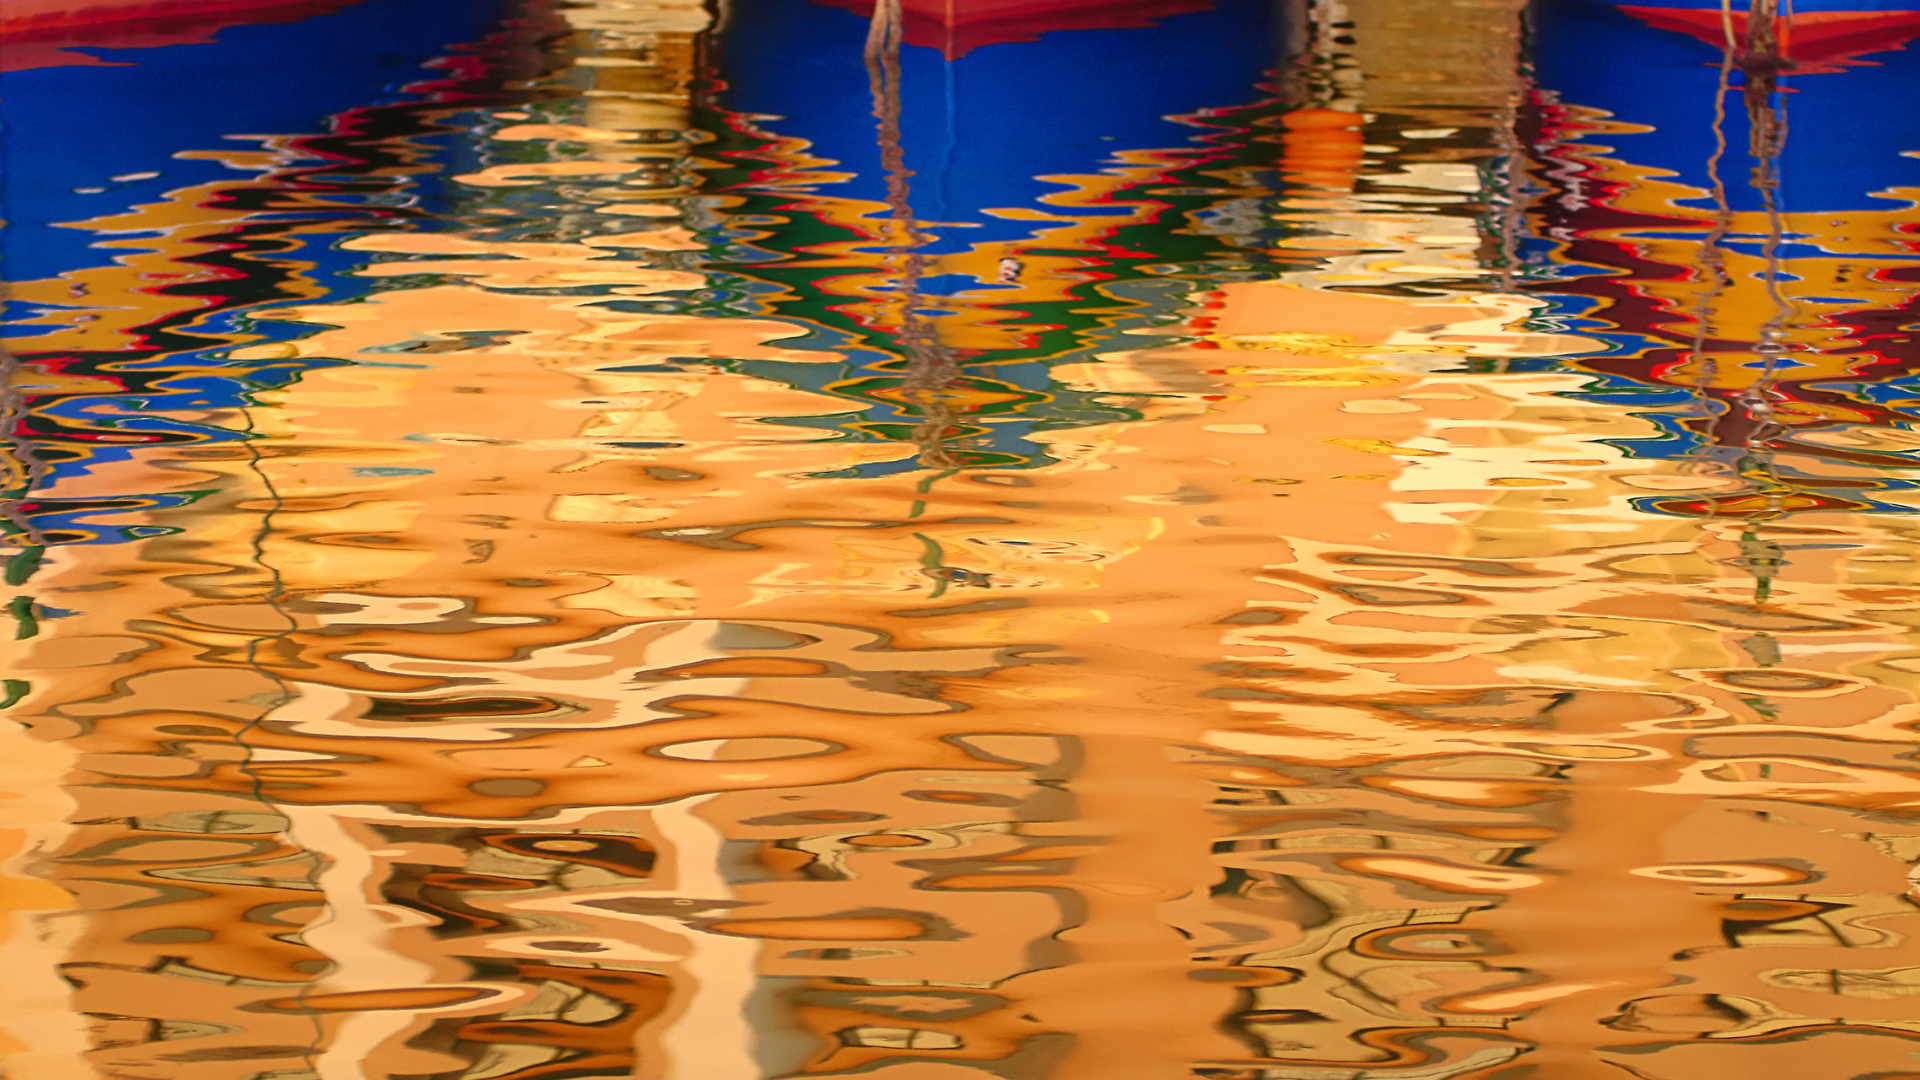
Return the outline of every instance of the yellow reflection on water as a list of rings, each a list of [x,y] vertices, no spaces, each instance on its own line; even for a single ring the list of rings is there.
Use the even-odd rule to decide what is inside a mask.
[[[1276,144],[1295,186],[1294,270],[1196,284],[1181,278],[1159,322],[1109,317],[1094,348],[1060,353],[1048,391],[913,366],[933,351],[1009,349],[1036,332],[1020,307],[1079,297],[1073,252],[1154,216],[1126,188],[1174,161],[1152,147],[1072,182],[1043,208],[1007,207],[1032,239],[913,260],[889,205],[810,193],[793,204],[856,235],[807,253],[865,338],[795,317],[688,314],[643,306],[713,285],[717,272],[689,257],[732,196],[701,200],[689,129],[703,9],[600,1],[567,9],[578,124],[488,116],[516,156],[457,178],[480,193],[560,189],[582,213],[617,220],[576,240],[367,231],[340,242],[388,287],[348,301],[320,293],[260,316],[299,324],[297,337],[231,334],[234,361],[306,363],[285,383],[191,416],[249,438],[139,447],[36,492],[194,493],[113,519],[152,528],[133,544],[35,543],[13,558],[37,616],[7,669],[13,726],[0,761],[7,1004],[1,1048],[20,1078],[662,1080],[873,1074],[886,1080],[1203,1077],[1220,1080],[1907,1075],[1920,964],[1906,866],[1920,856],[1914,802],[1911,517],[1830,503],[1785,504],[1753,471],[1630,448],[1669,437],[1656,411],[1584,393],[1605,344],[1541,323],[1544,302],[1499,274],[1445,193],[1480,196],[1469,166],[1402,162],[1398,186],[1432,195],[1425,211],[1354,195],[1370,167],[1362,155],[1417,148],[1425,132],[1489,123],[1513,85],[1477,100],[1394,103],[1406,145],[1384,151],[1347,139],[1366,124],[1357,60],[1319,37],[1330,72]],[[1025,462],[969,464],[962,455],[1030,403],[1073,394],[1114,410],[1094,421],[1032,425]],[[1840,466],[1787,449],[1771,471],[1905,478],[1906,459]],[[845,374],[873,349],[897,348],[906,374],[860,399]],[[195,229],[177,203],[138,211],[182,238],[137,265],[183,259]],[[966,273],[985,286],[940,297],[941,311],[917,314],[911,280]],[[1827,441],[1907,450],[1902,428],[1829,426]],[[1715,335],[1758,338],[1753,300],[1730,294]],[[124,266],[94,273],[92,294],[137,298]],[[794,175],[827,168],[789,137],[777,150]],[[889,427],[866,418],[866,400],[919,419]],[[1719,500],[1713,513],[1679,513],[1646,501]],[[72,322],[71,335],[130,334],[120,322]],[[1633,178],[1644,199],[1671,204],[1658,179]]]

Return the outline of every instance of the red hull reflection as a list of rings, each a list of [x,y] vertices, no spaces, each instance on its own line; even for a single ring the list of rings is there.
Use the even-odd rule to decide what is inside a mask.
[[[1920,32],[1920,10],[1891,11],[1845,11],[1807,12],[1780,19],[1778,36],[1787,55],[1799,66],[1822,65],[1899,47]],[[1687,33],[1718,47],[1727,34],[1719,10],[1682,9],[1660,6],[1622,5],[1621,10],[1655,27]],[[1732,31],[1736,40],[1745,40],[1747,14],[1732,12]]]
[[[138,48],[206,42],[214,32],[229,26],[258,23],[286,23],[324,14],[345,6],[349,0],[109,0],[77,6],[62,0],[11,0],[0,23],[0,72],[66,65],[92,65],[104,62],[90,55],[69,51],[77,47]]]
[[[1033,40],[1040,34],[1059,30],[1139,28],[1168,16],[1213,8],[1213,0],[902,0],[905,40],[908,44],[940,49],[950,60],[984,45]],[[818,0],[824,4],[870,15],[874,6],[871,0]]]

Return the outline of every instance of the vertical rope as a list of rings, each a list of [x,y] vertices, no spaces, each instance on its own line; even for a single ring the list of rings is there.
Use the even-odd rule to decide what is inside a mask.
[[[1753,185],[1760,193],[1767,222],[1765,287],[1774,312],[1761,329],[1755,349],[1763,364],[1761,379],[1742,396],[1752,417],[1762,425],[1747,442],[1750,447],[1765,441],[1761,433],[1777,428],[1768,394],[1778,363],[1788,350],[1783,339],[1794,310],[1781,289],[1782,263],[1780,252],[1786,230],[1780,200],[1780,162],[1788,129],[1786,104],[1779,77],[1791,64],[1782,54],[1779,33],[1780,0],[1754,0],[1748,20],[1743,68],[1746,78],[1745,97],[1752,134],[1750,152],[1754,159]]]
[[[1721,0],[1722,53],[1714,99],[1712,127],[1714,149],[1706,164],[1714,210],[1714,224],[1700,243],[1699,260],[1709,283],[1699,296],[1693,312],[1695,330],[1690,359],[1695,368],[1695,398],[1709,419],[1703,434],[1702,451],[1711,444],[1725,414],[1713,412],[1709,392],[1718,375],[1718,363],[1706,350],[1707,341],[1713,334],[1714,306],[1731,283],[1725,264],[1724,241],[1732,226],[1732,215],[1726,184],[1721,168],[1729,143],[1726,132],[1727,109],[1726,99],[1731,87],[1731,74],[1736,64],[1737,44],[1730,0]]]
[[[924,243],[910,203],[910,179],[914,173],[905,164],[901,125],[902,116],[900,51],[904,37],[901,0],[875,0],[864,51],[878,128],[882,165],[886,174],[886,202],[891,211],[889,234],[897,257],[895,269],[900,345],[907,361],[906,388],[921,417],[911,438],[921,447],[919,462],[927,468],[950,469],[957,467],[944,443],[954,420],[944,392],[959,370],[952,353],[939,342],[934,328],[920,313],[919,286],[929,260],[915,250]]]

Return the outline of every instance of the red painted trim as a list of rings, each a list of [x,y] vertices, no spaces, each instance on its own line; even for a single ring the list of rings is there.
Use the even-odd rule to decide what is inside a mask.
[[[1789,57],[1803,66],[1830,64],[1866,54],[1900,48],[1907,41],[1920,34],[1920,10],[1876,12],[1820,12],[1796,14],[1791,20],[1781,19],[1780,36]],[[1619,9],[1654,27],[1684,32],[1719,48],[1725,39],[1719,11],[1622,5]],[[1737,11],[1732,15],[1736,40],[1744,40],[1747,14]]]
[[[62,0],[8,0],[0,28],[0,72],[52,66],[97,64],[98,60],[88,54],[66,51],[76,47],[139,48],[206,42],[219,30],[233,25],[292,22],[331,12],[359,0],[125,0],[121,2],[95,2],[77,6]]]
[[[939,49],[951,60],[976,48],[991,44],[1036,40],[1039,34],[1062,30],[1150,27],[1157,19],[1188,12],[1212,9],[1215,0],[902,0],[904,37],[908,44]],[[820,3],[870,16],[874,6],[872,0],[815,0]]]

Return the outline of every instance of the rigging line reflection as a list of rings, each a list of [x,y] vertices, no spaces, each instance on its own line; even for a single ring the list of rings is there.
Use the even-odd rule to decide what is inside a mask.
[[[255,409],[244,409],[241,437],[247,456],[246,464],[265,495],[266,505],[259,511],[257,525],[247,544],[253,566],[266,577],[259,601],[281,625],[246,641],[240,661],[275,689],[258,702],[263,707],[231,733],[244,758],[235,767],[250,783],[250,797],[281,822],[286,840],[305,860],[305,887],[316,891],[332,860],[322,851],[306,847],[295,833],[289,813],[269,795],[269,778],[259,772],[249,737],[260,724],[293,703],[301,695],[298,686],[280,668],[298,648],[294,636],[300,624],[285,605],[289,595],[283,574],[269,556],[269,542],[276,532],[275,516],[286,508],[285,498],[263,464],[265,459],[260,442],[266,435],[257,429]],[[306,1011],[313,1034],[300,1059],[313,1070],[324,1052],[327,1033],[319,1012],[303,1008],[315,988],[315,982],[305,982],[296,990],[294,1011]],[[332,905],[324,903],[307,927],[317,929],[330,920]]]
[[[885,201],[891,211],[899,267],[893,287],[898,294],[897,339],[907,362],[903,398],[913,402],[922,415],[910,439],[920,447],[919,462],[925,468],[950,471],[957,466],[946,446],[954,419],[944,393],[960,370],[955,358],[939,339],[936,325],[922,314],[921,282],[929,262],[919,250],[929,239],[921,234],[911,202],[910,177],[902,144],[900,52],[904,35],[900,0],[876,0],[863,53],[870,80],[886,187]]]
[[[1705,162],[1713,213],[1713,225],[1701,236],[1696,254],[1704,286],[1697,296],[1693,311],[1695,330],[1689,362],[1695,366],[1694,394],[1706,435],[1696,453],[1697,469],[1706,465],[1705,452],[1713,441],[1722,414],[1708,391],[1719,377],[1717,356],[1706,349],[1708,339],[1714,335],[1715,306],[1731,283],[1722,244],[1733,226],[1733,215],[1721,169],[1729,145],[1726,132],[1727,110],[1726,99],[1731,89],[1731,76],[1736,64],[1736,43],[1731,0],[1720,0],[1721,53],[1714,93],[1711,124],[1712,150]]]

